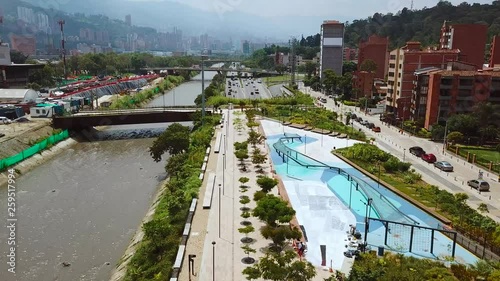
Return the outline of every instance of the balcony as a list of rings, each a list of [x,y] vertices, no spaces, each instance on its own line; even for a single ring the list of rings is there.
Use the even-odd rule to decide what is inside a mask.
[[[441,84],[440,87],[440,89],[452,89],[453,85],[449,84]]]
[[[456,97],[457,101],[470,101],[474,100],[474,97],[472,96],[458,96]]]

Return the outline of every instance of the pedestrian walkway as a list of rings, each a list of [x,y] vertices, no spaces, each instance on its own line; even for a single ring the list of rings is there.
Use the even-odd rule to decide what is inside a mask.
[[[482,203],[487,204],[489,211],[487,215],[495,221],[500,223],[500,184],[495,175],[475,165],[468,163],[460,158],[446,152],[443,153],[443,144],[412,136],[406,133],[401,134],[399,128],[394,126],[388,126],[380,121],[378,115],[373,116],[366,114],[354,107],[342,105],[338,107],[335,106],[333,100],[328,99],[325,108],[344,114],[350,111],[381,128],[381,133],[376,133],[354,121],[354,127],[360,129],[366,133],[368,137],[375,137],[375,144],[383,150],[389,152],[403,161],[410,162],[415,170],[422,175],[422,179],[429,184],[435,185],[454,194],[457,193],[466,193],[469,197],[468,203],[471,207],[476,209]],[[450,173],[441,171],[433,166],[414,156],[409,153],[409,148],[413,146],[421,146],[426,152],[435,154],[439,161],[449,161],[454,167],[454,172]],[[490,192],[480,192],[467,186],[467,181],[471,179],[477,179],[478,175],[481,170],[491,187]],[[321,93],[313,91],[307,91],[314,97],[321,96]]]
[[[250,196],[251,202],[245,206],[252,209],[256,206],[252,196],[258,189],[256,182],[258,174],[250,160],[245,161],[247,169],[243,171],[239,169],[239,163],[234,154],[234,143],[246,141],[248,134],[248,127],[238,133],[234,127],[234,120],[239,117],[246,125],[246,117],[240,110],[224,110],[225,118],[221,128],[217,128],[217,132],[222,132],[221,150],[218,154],[211,152],[209,162],[207,166],[207,173],[216,172],[216,182],[213,194],[212,205],[210,209],[203,209],[199,203],[193,221],[193,228],[188,240],[183,267],[178,280],[184,281],[193,280],[205,281],[210,280],[233,280],[237,281],[246,279],[242,272],[247,265],[242,263],[242,259],[247,256],[241,248],[244,244],[239,240],[246,236],[237,230],[244,226],[240,224],[244,220],[250,221],[256,230],[247,236],[253,238],[254,242],[249,245],[257,252],[248,254],[257,260],[263,256],[263,251],[271,241],[261,237],[260,228],[263,224],[253,217],[242,219],[240,207],[245,207],[239,202],[242,195]],[[195,275],[189,273],[188,258],[189,254],[196,255],[194,269]],[[246,185],[250,187],[244,194],[240,190],[240,177],[246,177],[250,179]],[[322,280],[331,274],[318,267],[316,280]],[[263,166],[265,175],[271,176],[271,166],[269,158]],[[269,152],[266,143],[258,145],[262,152]],[[199,197],[203,198],[206,187],[206,176]],[[273,194],[278,195],[276,188]]]

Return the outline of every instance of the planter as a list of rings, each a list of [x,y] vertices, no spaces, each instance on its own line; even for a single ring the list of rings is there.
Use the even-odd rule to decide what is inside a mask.
[[[240,210],[244,212],[249,212],[251,209],[248,207],[241,207]]]
[[[249,237],[244,237],[240,239],[241,242],[247,244],[251,243],[255,241],[253,238]]]
[[[247,220],[240,222],[241,225],[246,226],[252,225],[253,224],[249,221],[245,221]]]
[[[246,257],[241,260],[243,264],[247,264],[247,265],[255,263],[255,259],[250,257]]]

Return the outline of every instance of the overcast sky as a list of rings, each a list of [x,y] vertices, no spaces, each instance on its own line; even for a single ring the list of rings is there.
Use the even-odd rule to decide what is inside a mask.
[[[360,19],[372,15],[376,12],[384,13],[391,12],[396,12],[411,5],[411,0],[309,0],[170,0],[190,5],[196,8],[214,11],[220,14],[230,13],[235,10],[268,17],[272,17],[276,15],[284,16],[288,15],[317,16],[326,19],[334,19],[341,16],[343,20],[347,20]],[[438,0],[414,0],[414,8],[418,9],[435,6]],[[464,1],[471,3],[491,3],[493,0],[477,0],[475,1]],[[450,0],[455,6],[465,0]]]

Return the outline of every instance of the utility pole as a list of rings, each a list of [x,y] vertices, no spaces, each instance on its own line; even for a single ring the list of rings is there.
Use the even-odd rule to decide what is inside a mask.
[[[290,53],[291,71],[291,86],[294,86],[295,84],[295,80],[296,62],[296,58],[295,49],[297,42],[296,38],[294,37],[293,36],[291,40]]]
[[[64,79],[67,80],[66,61],[65,43],[64,34],[64,27],[65,21],[63,20],[59,20],[58,23],[60,25],[61,37],[61,46],[62,50],[61,53],[63,61],[63,65]]]
[[[204,55],[204,51],[202,51],[201,57],[202,67],[201,65],[202,73],[202,125],[204,125],[205,119],[205,83],[204,74],[204,60],[205,56]]]

